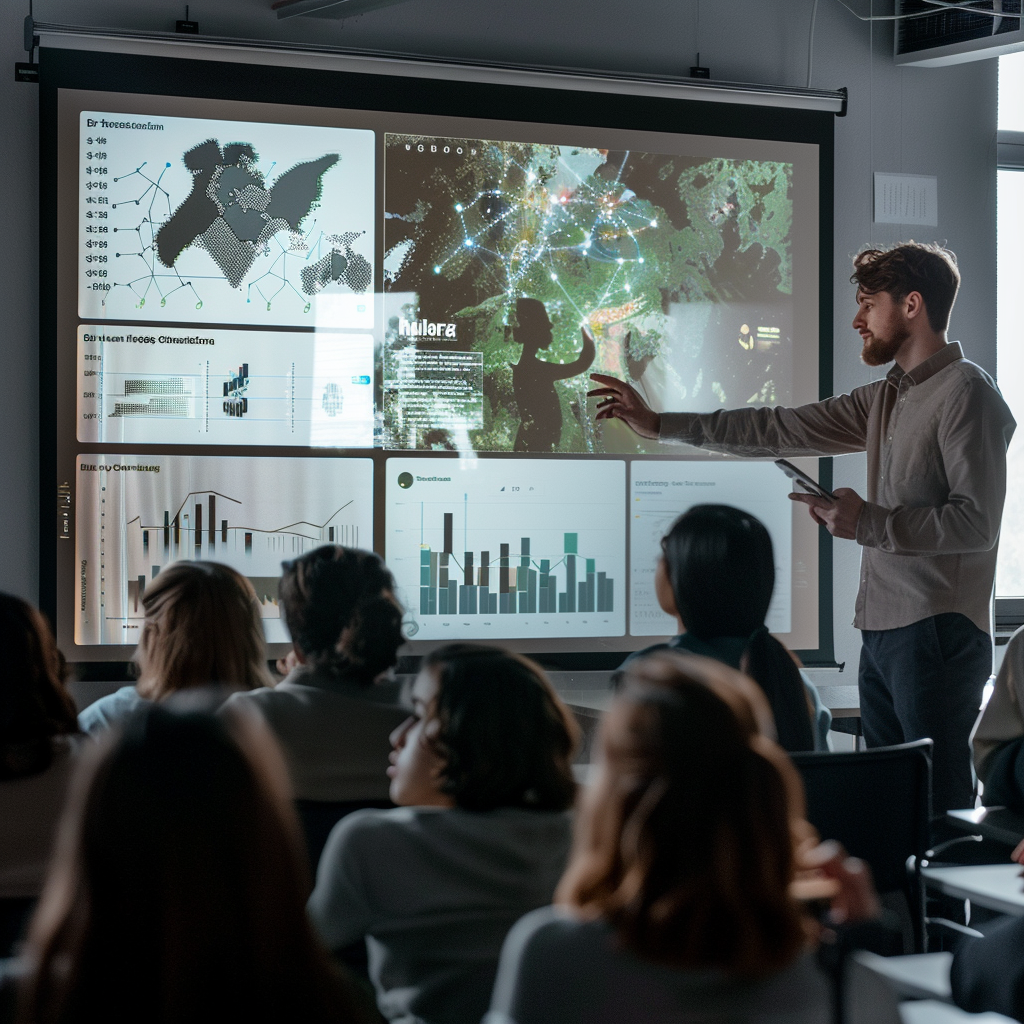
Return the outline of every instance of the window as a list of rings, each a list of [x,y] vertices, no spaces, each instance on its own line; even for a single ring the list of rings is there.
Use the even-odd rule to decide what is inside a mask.
[[[1024,91],[1024,52],[999,58],[997,265],[997,363],[1000,388],[1019,425],[1008,452],[1008,490],[1002,525],[996,584],[998,623],[1006,627],[1024,622],[1024,339],[1021,323],[1024,312],[1020,298],[1021,285],[1024,280],[1024,250],[1020,247],[1024,234],[1024,104],[1019,103]]]

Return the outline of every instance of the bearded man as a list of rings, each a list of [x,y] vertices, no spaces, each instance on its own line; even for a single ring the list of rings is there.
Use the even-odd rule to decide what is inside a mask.
[[[891,745],[932,737],[934,812],[974,805],[969,736],[992,665],[991,612],[997,545],[1006,485],[1006,450],[1016,424],[990,375],[964,358],[960,343],[947,341],[948,320],[961,281],[954,253],[939,246],[912,242],[887,249],[865,249],[853,259],[857,312],[852,324],[863,340],[862,360],[871,367],[896,362],[884,378],[821,402],[794,408],[739,409],[706,414],[653,412],[634,389],[615,378],[596,374],[597,419],[620,419],[641,435],[749,457],[832,456],[866,450],[868,458],[867,501],[850,488],[837,488],[834,502],[809,494],[791,494],[835,537],[857,541],[863,548],[854,624],[862,631],[859,684],[862,727],[867,746]]]

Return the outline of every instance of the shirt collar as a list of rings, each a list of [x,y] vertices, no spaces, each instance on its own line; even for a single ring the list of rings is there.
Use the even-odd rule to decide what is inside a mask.
[[[958,340],[948,343],[932,356],[922,362],[910,372],[906,372],[896,363],[886,376],[886,380],[898,388],[905,378],[908,384],[921,384],[951,363],[964,358],[962,348]]]

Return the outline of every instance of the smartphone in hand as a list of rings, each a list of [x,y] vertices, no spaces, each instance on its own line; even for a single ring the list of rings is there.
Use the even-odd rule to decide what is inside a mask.
[[[810,476],[785,459],[776,459],[775,463],[796,485],[801,487],[809,493],[821,498],[831,501],[837,501],[836,495],[822,486]]]

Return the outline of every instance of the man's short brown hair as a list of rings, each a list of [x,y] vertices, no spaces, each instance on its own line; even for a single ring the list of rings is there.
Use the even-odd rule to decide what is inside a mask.
[[[947,330],[951,310],[961,283],[955,253],[935,243],[918,243],[911,241],[885,249],[871,248],[858,253],[853,260],[854,271],[850,279],[864,293],[873,294],[885,291],[897,302],[901,302],[910,292],[919,292],[923,298],[930,327],[937,332]]]

